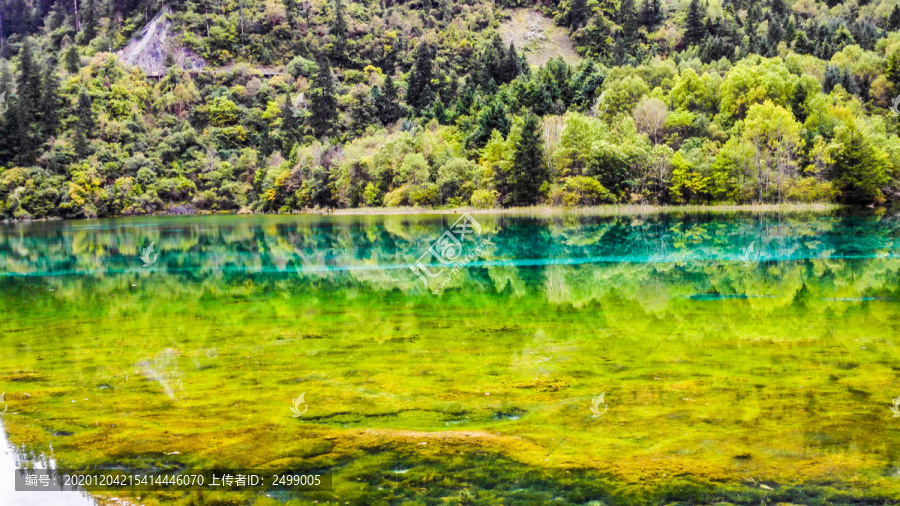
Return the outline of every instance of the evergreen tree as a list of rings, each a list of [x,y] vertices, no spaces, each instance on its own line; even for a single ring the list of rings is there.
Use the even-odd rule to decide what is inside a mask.
[[[502,62],[500,74],[502,79],[501,83],[508,83],[514,80],[521,72],[521,61],[514,45],[515,44],[511,42]]]
[[[332,135],[336,130],[338,115],[338,104],[336,96],[334,78],[328,58],[322,55],[317,62],[317,69],[312,81],[309,93],[310,112],[309,123],[314,135],[320,139]]]
[[[624,38],[629,40],[635,37],[637,30],[638,22],[635,10],[634,0],[621,0],[619,10],[617,14],[617,21],[621,28]]]
[[[81,62],[79,54],[76,45],[71,44],[65,54],[65,63],[66,71],[71,74],[75,74],[80,70],[81,66]]]
[[[788,8],[784,1],[785,0],[772,0],[771,5],[771,12],[776,15],[780,17],[786,15],[788,12]]]
[[[541,119],[532,113],[525,115],[520,135],[515,141],[513,164],[502,176],[498,188],[503,195],[504,204],[514,206],[535,205],[539,200],[541,187],[549,176],[547,172],[544,158]]]
[[[652,30],[663,21],[663,16],[661,0],[643,0],[640,15],[640,24]]]
[[[41,130],[44,138],[55,136],[59,125],[59,111],[61,107],[61,100],[59,94],[59,81],[55,71],[56,65],[51,63],[46,66],[41,80],[42,86],[40,104],[40,110]]]
[[[823,93],[830,93],[836,85],[841,84],[842,80],[842,76],[840,70],[835,66],[831,65],[827,65],[825,69],[823,80]]]
[[[19,165],[30,165],[36,160],[38,155],[37,151],[41,141],[40,132],[35,115],[40,103],[40,76],[32,54],[31,38],[26,38],[20,52],[19,76],[16,84],[17,94],[16,108],[17,158]]]
[[[769,20],[766,41],[768,50],[766,56],[773,56],[777,51],[777,47],[784,33],[782,21],[774,16],[769,16]]]
[[[895,5],[889,17],[888,22],[888,30],[893,31],[900,29],[900,6]]]
[[[414,65],[410,74],[406,99],[407,104],[411,107],[419,114],[428,107],[433,99],[434,92],[431,86],[431,81],[433,77],[432,57],[432,51],[429,45],[423,40],[416,49]]]
[[[75,124],[75,130],[73,144],[77,155],[81,158],[87,157],[90,153],[90,146],[88,142],[88,136],[94,127],[94,119],[92,107],[93,100],[83,87],[79,94],[76,109],[77,120]]]
[[[339,64],[347,62],[346,48],[347,34],[348,27],[344,17],[342,0],[335,0],[335,15],[329,27],[329,33],[331,37],[331,58]]]
[[[510,127],[510,122],[507,109],[504,103],[497,96],[487,105],[481,109],[476,119],[476,125],[471,135],[467,141],[470,146],[478,149],[483,148],[491,136],[493,130],[498,130],[504,137],[509,133]]]
[[[587,4],[587,0],[572,0],[562,4],[563,14],[561,17],[562,25],[569,27],[573,32],[578,29],[586,25],[591,16],[591,9]]]
[[[379,99],[375,101],[378,111],[377,113],[379,121],[384,125],[390,125],[397,121],[401,116],[402,112],[400,108],[398,93],[392,76],[389,74],[385,77],[384,88]]]
[[[83,42],[88,43],[96,37],[97,19],[97,15],[95,11],[94,0],[84,0],[83,5],[84,5],[83,14]]]
[[[878,156],[868,140],[851,119],[844,131],[839,136],[842,145],[834,157],[834,164],[835,176],[838,182],[843,202],[850,204],[867,204],[882,200],[882,195],[880,189],[889,182],[888,164],[885,160],[886,156]]]
[[[282,0],[285,8],[286,18],[289,27],[294,27],[295,15],[298,9],[298,4],[297,0]]]
[[[696,45],[701,43],[707,35],[706,26],[704,21],[705,13],[700,5],[699,0],[691,0],[685,20],[685,31],[684,40],[687,45]]]
[[[14,147],[17,141],[15,126],[15,118],[12,118],[10,112],[10,103],[13,91],[13,77],[8,64],[6,60],[0,60],[0,99],[0,139],[0,165],[11,162],[14,155]]]
[[[893,85],[895,90],[900,91],[900,49],[894,49],[887,57],[885,63],[885,76]]]
[[[813,53],[815,49],[814,45],[810,42],[808,37],[803,30],[798,30],[795,38],[794,45],[794,49],[797,53],[802,54],[809,54]]]

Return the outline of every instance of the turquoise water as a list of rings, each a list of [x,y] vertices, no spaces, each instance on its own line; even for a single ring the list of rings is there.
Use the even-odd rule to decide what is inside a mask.
[[[498,503],[633,504],[681,502],[890,503],[900,492],[900,417],[893,416],[900,390],[897,338],[900,333],[900,220],[890,212],[794,213],[625,215],[245,216],[171,217],[0,225],[0,379],[7,403],[6,432],[18,447],[47,454],[66,467],[164,466],[328,470],[334,472],[334,491],[270,496],[250,492],[222,497],[197,493],[148,496],[161,504],[265,504],[271,500],[311,503]],[[302,416],[290,410],[302,393]]]

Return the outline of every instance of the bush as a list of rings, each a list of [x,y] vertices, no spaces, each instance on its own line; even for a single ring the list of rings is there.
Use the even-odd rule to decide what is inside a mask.
[[[790,201],[807,203],[816,202],[828,202],[836,200],[839,194],[833,183],[829,181],[819,181],[814,177],[799,177],[788,182],[785,191],[785,198]]]
[[[310,78],[316,69],[316,63],[301,56],[296,56],[286,65],[286,71],[295,78],[302,76],[308,78]]]
[[[496,190],[489,190],[478,189],[473,192],[469,203],[474,207],[483,209],[496,207],[499,196]]]
[[[585,176],[574,176],[565,179],[561,187],[559,187],[553,192],[552,200],[555,205],[573,206],[592,205],[597,205],[607,203],[613,203],[615,200],[613,196],[600,182],[593,178]]]

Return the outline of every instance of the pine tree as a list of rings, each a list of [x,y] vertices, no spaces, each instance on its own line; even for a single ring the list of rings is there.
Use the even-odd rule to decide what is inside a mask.
[[[868,140],[852,120],[839,137],[842,146],[834,156],[834,164],[835,176],[841,190],[841,197],[845,204],[867,204],[882,200],[881,188],[890,181],[888,165],[884,158],[878,156]]]
[[[661,0],[644,0],[642,4],[640,15],[640,24],[650,29],[654,28],[662,22],[663,18]]]
[[[591,16],[591,10],[587,4],[587,0],[572,0],[571,2],[567,3],[568,9],[565,10],[562,19],[562,24],[570,28],[573,32],[586,25]]]
[[[309,123],[314,135],[320,139],[332,135],[336,129],[338,117],[338,104],[335,91],[335,83],[330,64],[326,56],[321,56],[318,61],[316,73],[313,78],[309,93],[310,112]]]
[[[768,56],[772,56],[777,51],[777,47],[784,33],[783,25],[779,19],[770,15],[767,33],[767,45],[769,49]]]
[[[26,37],[20,52],[19,76],[17,82],[16,120],[17,138],[17,159],[20,165],[32,165],[37,158],[37,151],[41,141],[39,127],[36,121],[35,113],[40,103],[40,77],[32,53],[31,39]]]
[[[632,40],[637,33],[637,19],[635,9],[634,0],[621,0],[619,10],[617,14],[617,21],[622,29],[622,33],[625,39]]]
[[[15,125],[15,118],[11,117],[9,105],[13,91],[13,77],[8,64],[6,60],[0,60],[0,97],[3,97],[0,101],[0,165],[11,162],[14,155],[14,150],[17,140]]]
[[[338,64],[346,63],[347,59],[346,50],[347,32],[348,28],[343,11],[342,0],[335,0],[335,16],[330,25],[329,30],[331,38],[331,58]]]
[[[71,74],[75,74],[80,70],[81,66],[81,62],[77,47],[75,44],[72,44],[66,52],[65,55],[65,63],[66,71]]]
[[[47,64],[45,68],[41,81],[42,86],[40,104],[40,117],[41,129],[43,137],[47,138],[55,136],[59,125],[59,111],[61,107],[61,101],[59,93],[59,80],[55,72],[56,64]]]
[[[416,50],[414,64],[409,79],[406,101],[409,106],[419,113],[428,108],[433,99],[434,92],[431,87],[431,81],[433,77],[432,58],[432,52],[427,43],[423,41],[419,45]]]
[[[501,65],[501,69],[500,73],[502,77],[501,82],[504,83],[508,83],[514,80],[521,72],[521,66],[520,59],[515,47],[514,43],[511,42],[508,49],[505,54]]]
[[[510,127],[510,122],[507,109],[505,105],[497,96],[480,111],[476,119],[476,125],[468,141],[469,146],[480,149],[483,148],[492,135],[493,130],[498,130],[504,137],[509,133]]]
[[[900,50],[896,49],[887,56],[885,63],[885,76],[893,85],[895,90],[900,91]]]
[[[504,174],[498,188],[504,196],[503,200],[504,204],[512,206],[533,205],[539,201],[541,187],[548,177],[544,158],[541,119],[532,113],[528,113],[525,117],[519,138],[515,141],[513,164]]]
[[[701,43],[707,35],[705,21],[704,23],[705,13],[701,8],[699,0],[691,0],[685,20],[685,31],[684,40],[687,45],[696,45]]]
[[[788,8],[783,0],[772,0],[770,9],[772,13],[778,16],[783,16],[788,13]]]
[[[823,89],[824,93],[830,93],[836,85],[841,84],[842,78],[840,70],[835,66],[827,65],[825,69],[823,80]]]
[[[814,51],[814,47],[810,42],[808,37],[803,30],[798,30],[795,38],[794,45],[794,49],[797,53],[802,54],[810,54]]]
[[[389,73],[385,78],[383,93],[379,100],[375,101],[378,111],[378,117],[383,125],[390,125],[397,121],[401,116],[401,112],[399,102],[398,92],[392,77]]]
[[[79,94],[76,109],[77,120],[75,124],[75,130],[73,144],[77,155],[81,158],[87,157],[90,153],[90,146],[87,139],[89,133],[94,129],[94,120],[92,106],[92,99],[83,87]]]
[[[94,1],[96,0],[85,0],[84,4],[83,27],[83,32],[84,42],[88,43],[96,37],[96,32],[97,22]]]
[[[295,14],[298,8],[298,4],[297,0],[283,0],[283,2],[285,9],[287,23],[289,27],[294,27]]]
[[[888,28],[891,32],[900,29],[900,6],[895,5],[889,17],[888,22]]]

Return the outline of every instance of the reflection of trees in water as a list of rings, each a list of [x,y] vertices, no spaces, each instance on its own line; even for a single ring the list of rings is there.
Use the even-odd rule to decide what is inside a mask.
[[[804,298],[851,298],[894,291],[898,265],[896,241],[897,222],[894,218],[761,215],[742,215],[729,221],[700,215],[686,215],[679,221],[660,216],[534,218],[478,215],[477,219],[491,242],[474,265],[461,270],[446,288],[447,292],[502,293],[515,298],[539,294],[554,304],[571,304],[577,307],[614,297],[637,302],[647,311],[660,312],[674,302],[698,294],[744,294],[755,309],[777,308]],[[420,284],[408,267],[456,217],[375,216],[319,218],[268,218],[253,219],[198,217],[167,225],[165,220],[93,227],[75,226],[73,222],[7,226],[0,240],[4,284],[24,282],[54,288],[56,298],[121,291],[127,282],[161,293],[254,295],[302,290],[397,290],[409,296],[425,296]],[[139,249],[153,240],[160,258],[152,268],[141,268]],[[746,265],[737,259],[752,241],[761,253],[757,264]],[[838,257],[868,257],[860,260],[843,260]]]

